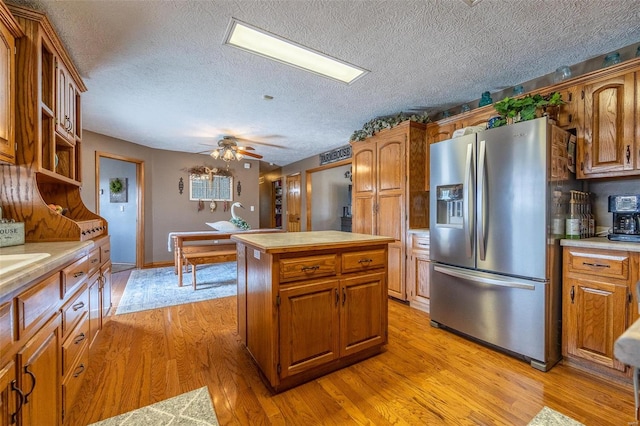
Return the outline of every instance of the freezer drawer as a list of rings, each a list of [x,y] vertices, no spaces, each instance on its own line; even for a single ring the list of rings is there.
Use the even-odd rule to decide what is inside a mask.
[[[535,368],[545,371],[553,366],[559,360],[559,335],[550,331],[547,326],[547,303],[549,290],[547,283],[514,278],[448,266],[431,262],[431,320],[437,325],[446,327],[527,358]],[[548,335],[555,335],[556,342],[552,342],[553,349],[549,347]]]

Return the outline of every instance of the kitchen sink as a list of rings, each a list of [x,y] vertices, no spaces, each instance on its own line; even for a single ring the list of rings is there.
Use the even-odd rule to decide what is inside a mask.
[[[33,263],[50,256],[50,253],[24,253],[22,254],[8,254],[6,255],[0,254],[0,275],[3,275],[7,273],[26,266]]]

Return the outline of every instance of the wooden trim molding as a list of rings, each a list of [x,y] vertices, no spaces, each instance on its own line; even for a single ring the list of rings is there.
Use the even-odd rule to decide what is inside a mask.
[[[137,213],[138,219],[136,227],[136,267],[140,268],[144,267],[144,258],[145,236],[144,231],[145,227],[144,202],[145,182],[144,161],[130,157],[99,151],[95,151],[95,177],[96,211],[100,212],[100,199],[99,195],[100,189],[100,158],[105,158],[133,163],[136,164],[137,198]]]

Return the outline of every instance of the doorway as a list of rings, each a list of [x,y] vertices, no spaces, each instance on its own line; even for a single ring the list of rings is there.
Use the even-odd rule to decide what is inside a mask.
[[[286,198],[287,220],[287,231],[292,232],[300,232],[301,228],[301,196],[300,192],[301,180],[301,176],[299,172],[291,175],[286,176],[286,183],[287,193]]]
[[[97,213],[107,220],[111,247],[111,258],[114,272],[128,269],[144,267],[144,204],[143,200],[144,188],[144,162],[140,160],[102,152],[96,152],[96,179]]]
[[[306,196],[307,230],[338,230],[351,232],[351,160],[349,159],[312,169],[306,170]]]

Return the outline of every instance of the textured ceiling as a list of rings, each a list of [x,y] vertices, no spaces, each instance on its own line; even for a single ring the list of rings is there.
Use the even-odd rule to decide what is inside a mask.
[[[483,91],[497,91],[551,72],[560,65],[575,64],[640,41],[640,0],[482,0],[471,7],[461,0],[379,1],[317,0],[270,1],[260,0],[213,1],[9,0],[45,11],[63,40],[88,88],[82,100],[84,129],[155,148],[189,152],[201,151],[227,134],[277,146],[252,144],[267,162],[283,165],[347,144],[352,132],[374,117],[420,108],[435,112],[478,98]],[[372,71],[349,86],[221,44],[232,17]],[[275,97],[266,102],[263,95]]]

